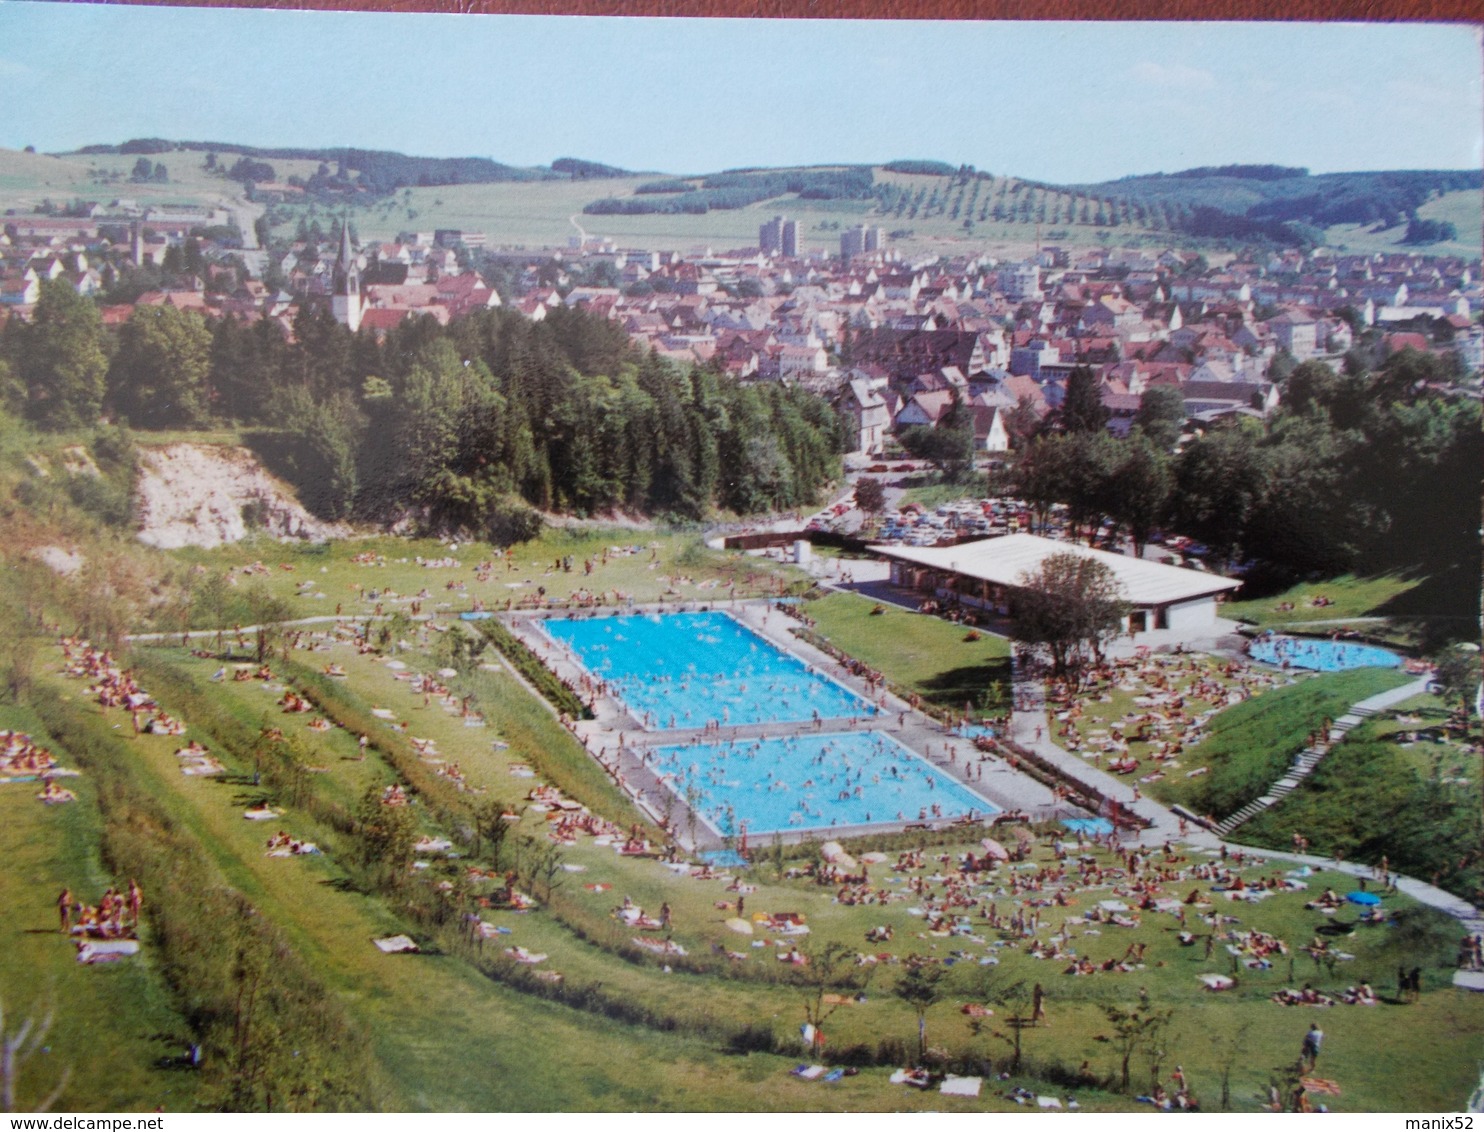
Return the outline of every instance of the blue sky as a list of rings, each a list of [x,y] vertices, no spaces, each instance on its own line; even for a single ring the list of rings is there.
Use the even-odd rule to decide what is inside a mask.
[[[353,146],[441,156],[484,156],[522,165],[573,155],[646,171],[704,172],[731,166],[881,161],[922,156],[1063,184],[1227,162],[1275,162],[1320,172],[1388,168],[1464,168],[1484,163],[1484,110],[1477,29],[1460,25],[859,22],[377,14],[0,2],[0,146],[57,151],[145,135],[266,145]]]

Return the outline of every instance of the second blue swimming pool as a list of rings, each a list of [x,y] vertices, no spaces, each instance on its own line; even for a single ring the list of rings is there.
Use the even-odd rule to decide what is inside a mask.
[[[1396,668],[1402,664],[1401,657],[1394,652],[1370,645],[1321,639],[1304,639],[1274,635],[1265,635],[1252,642],[1248,652],[1253,659],[1276,665],[1326,672],[1344,671],[1364,667]]]
[[[771,722],[800,722],[874,715],[876,709],[862,698],[774,646],[725,613],[696,613],[547,620],[544,628],[553,639],[570,647],[588,672],[604,683],[650,731],[701,728],[711,723],[731,726]]]
[[[725,835],[740,835],[743,822],[750,835],[886,823],[946,819],[999,812],[998,808],[952,779],[889,736],[879,732],[813,733],[781,738],[659,747],[647,752],[646,762],[678,799],[693,801],[698,812],[714,829]]]

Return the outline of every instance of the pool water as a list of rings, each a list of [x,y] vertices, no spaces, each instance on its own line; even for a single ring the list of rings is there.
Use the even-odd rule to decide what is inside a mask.
[[[936,820],[998,812],[998,808],[947,776],[889,736],[879,732],[810,733],[798,736],[652,748],[645,756],[649,766],[679,800],[693,799],[697,813],[722,835],[740,834],[743,822],[751,835],[903,821]]]
[[[1249,654],[1253,659],[1271,664],[1324,672],[1334,672],[1367,667],[1395,668],[1402,664],[1400,655],[1382,648],[1358,643],[1323,640],[1312,640],[1272,635],[1257,639],[1250,645]]]
[[[1089,837],[1104,836],[1114,833],[1114,827],[1111,821],[1104,818],[1079,818],[1075,819],[1062,819],[1061,823],[1063,827],[1074,834],[1079,832]]]
[[[649,730],[701,728],[710,723],[733,725],[862,717],[875,714],[875,706],[777,648],[724,612],[546,620],[543,627],[554,640],[569,647],[591,675],[602,681]]]

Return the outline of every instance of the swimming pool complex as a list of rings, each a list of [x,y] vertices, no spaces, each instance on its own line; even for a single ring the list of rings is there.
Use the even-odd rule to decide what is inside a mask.
[[[1366,667],[1394,668],[1401,665],[1401,657],[1388,650],[1369,645],[1327,640],[1309,640],[1274,635],[1257,639],[1250,646],[1249,653],[1252,658],[1266,663],[1325,672],[1334,672]]]
[[[936,820],[998,812],[998,808],[951,779],[892,738],[880,732],[809,733],[781,738],[735,740],[731,742],[657,747],[645,754],[649,767],[679,799],[693,803],[699,816],[722,835],[740,834],[743,822],[750,835],[905,821]]]
[[[570,648],[590,674],[607,684],[609,689],[649,731],[700,728],[710,723],[733,725],[871,716],[877,709],[857,695],[780,650],[725,613],[693,613],[548,620],[543,624],[550,637]]]

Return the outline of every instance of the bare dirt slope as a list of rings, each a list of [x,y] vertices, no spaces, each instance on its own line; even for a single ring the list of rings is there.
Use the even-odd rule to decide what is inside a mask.
[[[317,541],[349,535],[349,528],[316,519],[298,503],[291,488],[268,473],[249,451],[239,447],[178,443],[142,451],[137,501],[140,526],[139,540],[164,550],[190,546],[209,548],[241,540],[256,530],[276,536]]]

